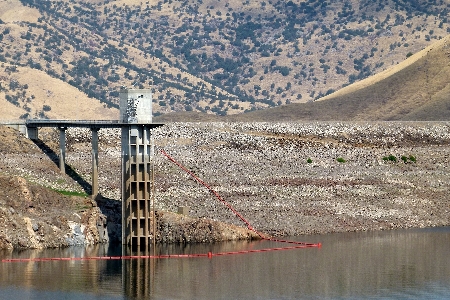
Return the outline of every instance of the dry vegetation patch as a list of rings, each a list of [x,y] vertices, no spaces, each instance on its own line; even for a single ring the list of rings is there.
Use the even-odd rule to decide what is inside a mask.
[[[17,22],[36,22],[41,15],[38,10],[30,7],[23,6],[19,0],[5,0],[0,2],[0,19],[4,22],[10,23]]]

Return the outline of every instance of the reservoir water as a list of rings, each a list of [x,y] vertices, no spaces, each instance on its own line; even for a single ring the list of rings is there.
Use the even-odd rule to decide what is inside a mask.
[[[2,262],[0,268],[0,299],[217,299],[450,299],[450,227],[401,230],[380,232],[346,233],[297,237],[292,239],[314,243],[321,242],[323,247],[220,256],[195,258],[58,261],[22,262]],[[77,257],[121,255],[121,247],[97,246],[99,247],[0,252],[0,259],[50,257]],[[287,246],[269,241],[253,242],[233,242],[214,244],[157,247],[154,251],[158,254],[185,254],[247,250]]]

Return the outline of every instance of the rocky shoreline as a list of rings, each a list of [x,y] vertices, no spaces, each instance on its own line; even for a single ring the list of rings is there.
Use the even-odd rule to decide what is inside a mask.
[[[175,124],[167,128],[158,129],[155,135],[158,147],[162,148],[212,186],[259,230],[272,235],[294,235],[352,231],[378,230],[415,227],[446,226],[450,224],[450,208],[448,196],[449,146],[450,136],[448,123],[399,123],[395,122],[377,123],[249,123]],[[203,216],[214,216],[220,221],[240,224],[239,220],[217,202],[203,187],[199,186],[162,157],[157,160],[156,169],[160,170],[158,194],[158,199],[164,209],[173,210],[174,205],[190,206],[192,215]]]
[[[179,206],[189,207],[189,215],[196,220],[206,219],[236,226],[246,226],[209,192],[160,153],[162,149],[205,181],[250,222],[254,228],[263,233],[276,236],[421,227],[450,226],[449,184],[450,135],[448,122],[340,122],[309,123],[170,123],[154,130],[156,150],[155,165],[156,204],[159,211],[176,212]],[[89,192],[91,152],[89,130],[67,129],[67,163],[78,177],[61,175],[52,159],[58,151],[58,132],[44,129],[40,134],[42,151],[36,151],[37,146],[19,138],[20,146],[0,148],[4,157],[0,167],[1,174],[19,176],[37,184],[59,190]],[[120,130],[102,129],[99,133],[99,173],[100,193],[111,203],[120,203]],[[117,235],[117,222],[112,215],[102,211],[106,218],[106,225],[111,236]],[[161,241],[184,242],[198,241],[172,238]],[[98,205],[100,212],[105,206]]]

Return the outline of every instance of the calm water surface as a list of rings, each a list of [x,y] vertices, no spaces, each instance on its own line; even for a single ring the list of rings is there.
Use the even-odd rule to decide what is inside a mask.
[[[430,229],[418,229],[383,232],[335,234],[299,237],[294,239],[306,242],[322,242],[322,249],[313,248],[267,252],[203,258],[113,260],[26,262],[1,263],[0,299],[204,299],[450,299],[450,227]],[[88,249],[76,248],[57,250],[10,252],[0,252],[0,258],[69,257],[80,257],[121,254],[122,248],[93,247]],[[156,248],[157,254],[221,252],[284,246],[277,243],[264,241],[251,243],[242,242],[187,246],[183,247],[175,246]]]

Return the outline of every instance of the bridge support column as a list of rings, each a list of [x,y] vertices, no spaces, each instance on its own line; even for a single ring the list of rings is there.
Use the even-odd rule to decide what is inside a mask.
[[[92,146],[92,175],[91,173],[92,181],[92,197],[93,199],[97,198],[97,197],[99,193],[98,172],[98,132],[99,128],[93,128],[91,129],[92,135],[92,142],[91,140]]]
[[[65,132],[67,128],[68,127],[59,127],[60,133],[60,157],[59,161],[60,169],[61,173],[65,174],[65,160],[66,136]]]
[[[38,128],[36,127],[25,127],[25,132],[26,137],[32,140],[38,140],[39,136],[38,135]]]

